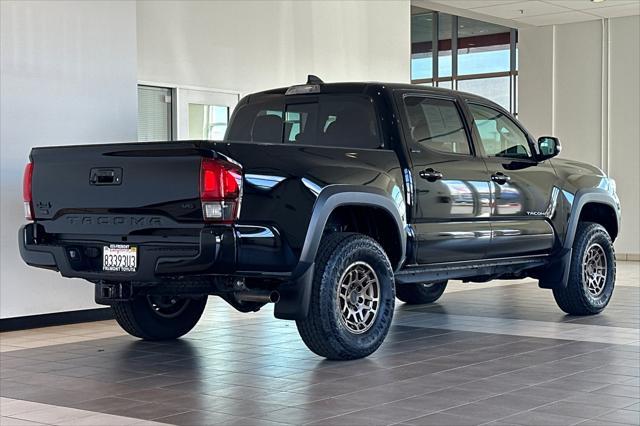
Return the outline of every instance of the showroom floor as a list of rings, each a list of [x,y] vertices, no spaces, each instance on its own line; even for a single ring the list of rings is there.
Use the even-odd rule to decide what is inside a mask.
[[[1,350],[0,422],[2,426],[48,424],[73,425],[225,424],[244,425],[292,424],[353,425],[403,424],[410,425],[506,425],[607,425],[640,423],[640,330],[640,262],[619,262],[618,284],[611,304],[603,314],[591,317],[567,317],[557,308],[550,292],[538,289],[533,281],[499,282],[492,284],[451,284],[439,303],[420,307],[397,305],[394,324],[383,346],[370,358],[351,362],[329,362],[316,357],[303,346],[293,322],[274,320],[270,309],[251,315],[238,314],[218,299],[211,298],[205,317],[194,331],[178,341],[163,343],[142,342],[125,335],[113,321],[108,321],[4,333],[0,334]]]

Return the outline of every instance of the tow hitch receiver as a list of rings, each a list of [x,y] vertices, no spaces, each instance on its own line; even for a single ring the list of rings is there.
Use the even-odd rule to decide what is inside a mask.
[[[133,299],[133,287],[131,283],[106,283],[100,282],[95,285],[95,302],[98,304],[109,305],[115,302],[121,302],[128,301]]]

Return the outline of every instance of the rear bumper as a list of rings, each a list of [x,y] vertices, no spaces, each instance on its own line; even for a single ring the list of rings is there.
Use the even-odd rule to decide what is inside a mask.
[[[131,242],[139,248],[137,272],[111,272],[102,270],[102,247],[117,242],[108,239],[82,240],[68,240],[48,242],[44,239],[40,241],[36,236],[36,224],[27,224],[19,229],[19,248],[22,259],[30,266],[59,271],[62,276],[80,278],[95,282],[101,281],[154,283],[162,281],[167,278],[188,275],[232,274],[236,267],[236,235],[232,227],[202,228],[198,243],[162,243],[157,241],[146,243]]]
[[[281,297],[274,310],[275,316],[282,319],[301,319],[307,316],[314,268],[312,264],[300,263],[290,272],[273,271],[274,268],[288,267],[294,259],[289,248],[280,239],[277,232],[266,232],[255,227],[234,227],[230,226],[203,228],[197,244],[154,243],[130,243],[138,247],[138,270],[133,273],[119,273],[102,271],[102,246],[118,242],[105,239],[97,239],[78,241],[67,240],[47,242],[47,238],[37,238],[37,224],[27,224],[19,229],[19,248],[22,259],[30,266],[59,271],[62,276],[84,279],[99,284],[96,288],[125,284],[157,284],[162,286],[199,277],[223,276],[252,277],[280,280],[278,287]],[[81,253],[80,258],[72,259],[71,250]],[[208,290],[204,293],[216,294],[213,286]],[[85,259],[90,254],[94,254],[93,258]]]

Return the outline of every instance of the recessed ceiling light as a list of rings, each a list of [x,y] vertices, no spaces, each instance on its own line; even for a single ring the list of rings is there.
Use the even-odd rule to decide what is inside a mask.
[[[606,1],[604,0],[591,0],[591,2],[596,3],[600,3]]]

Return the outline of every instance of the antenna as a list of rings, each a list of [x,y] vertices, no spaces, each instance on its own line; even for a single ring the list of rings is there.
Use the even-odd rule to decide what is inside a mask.
[[[314,75],[309,74],[307,79],[307,83],[305,84],[324,84],[324,82],[318,77]]]

